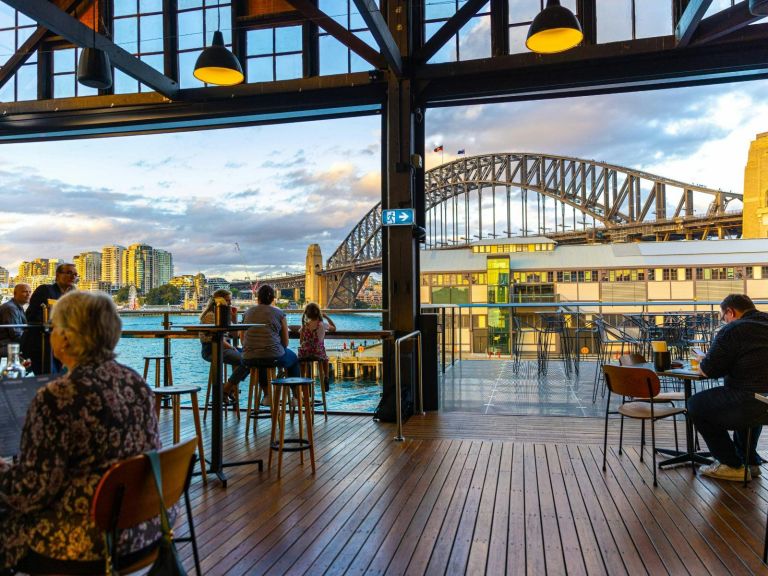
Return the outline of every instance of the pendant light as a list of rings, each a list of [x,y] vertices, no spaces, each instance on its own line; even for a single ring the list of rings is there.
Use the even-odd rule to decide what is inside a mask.
[[[102,50],[96,48],[96,35],[97,21],[96,14],[97,4],[95,1],[92,6],[93,14],[93,46],[84,48],[81,51],[77,71],[77,78],[78,82],[88,87],[99,89],[109,89],[112,85],[112,69],[108,55]]]
[[[539,53],[554,53],[566,51],[578,45],[583,39],[583,35],[579,21],[571,11],[561,6],[559,0],[548,0],[546,8],[535,17],[529,29],[526,41],[526,45],[529,50]]]
[[[203,82],[216,85],[229,86],[243,83],[244,75],[240,63],[235,55],[225,47],[222,33],[220,29],[220,4],[217,8],[218,23],[217,29],[214,33],[211,45],[205,48],[197,59],[193,73],[194,77]]]

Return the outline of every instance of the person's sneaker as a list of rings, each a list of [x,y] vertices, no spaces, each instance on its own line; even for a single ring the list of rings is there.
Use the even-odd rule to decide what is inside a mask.
[[[744,477],[744,467],[742,466],[736,468],[728,466],[717,461],[712,464],[700,467],[699,472],[706,476],[718,479],[732,481],[743,481]]]
[[[750,474],[753,478],[762,476],[761,475],[761,466],[759,465],[749,465]]]

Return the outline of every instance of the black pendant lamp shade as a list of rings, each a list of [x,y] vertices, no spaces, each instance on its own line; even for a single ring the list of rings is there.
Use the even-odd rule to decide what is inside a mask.
[[[103,51],[96,48],[87,47],[82,49],[78,64],[77,75],[78,82],[88,87],[100,89],[107,89],[112,86],[113,79],[111,65],[108,55]]]
[[[203,50],[196,62],[193,74],[198,80],[210,84],[229,86],[242,83],[244,79],[242,68],[236,56],[225,47],[222,32],[218,30],[213,34],[212,44]]]
[[[539,53],[555,53],[568,50],[578,45],[583,40],[583,35],[579,21],[571,11],[561,6],[559,0],[548,0],[546,8],[537,15],[531,24],[526,41],[526,45],[531,51]]]

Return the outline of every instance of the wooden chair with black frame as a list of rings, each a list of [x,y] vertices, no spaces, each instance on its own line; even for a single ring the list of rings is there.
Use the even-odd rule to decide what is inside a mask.
[[[679,414],[685,414],[685,408],[673,406],[659,406],[660,402],[667,405],[668,401],[661,402],[657,400],[660,390],[660,383],[657,374],[652,370],[639,367],[629,367],[609,365],[603,365],[603,369],[606,385],[609,391],[606,403],[604,441],[604,448],[603,471],[606,471],[608,425],[609,414],[619,414],[621,419],[619,445],[619,454],[622,455],[624,417],[651,421],[651,444],[653,463],[653,472],[654,486],[657,486],[656,464],[655,425],[656,420]],[[614,413],[610,411],[610,401],[613,394],[622,396],[622,402]],[[640,461],[643,462],[643,443],[641,443],[640,454]],[[626,402],[627,397],[632,400]]]
[[[96,488],[91,504],[91,514],[95,524],[106,535],[111,533],[113,542],[117,542],[119,532],[156,518],[160,509],[160,502],[150,461],[143,453],[114,464],[105,472]],[[201,571],[188,490],[195,458],[196,438],[158,451],[162,481],[162,501],[169,510],[184,495],[189,537],[173,538],[174,542],[191,542],[196,574],[201,575]],[[17,569],[30,575],[55,574],[69,574],[101,576],[105,574],[105,559],[91,561],[55,560],[31,553],[24,558]],[[150,566],[157,559],[160,543],[160,533],[158,540],[149,546],[123,556],[111,558],[112,565],[119,574],[129,574]]]

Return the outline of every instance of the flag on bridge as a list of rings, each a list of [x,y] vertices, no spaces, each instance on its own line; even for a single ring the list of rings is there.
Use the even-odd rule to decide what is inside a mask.
[[[443,150],[443,145],[440,145],[436,147],[435,146],[434,151],[435,153],[444,151]]]
[[[465,153],[465,149],[460,149],[457,151],[457,155],[464,155]]]

